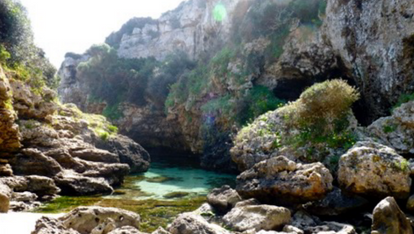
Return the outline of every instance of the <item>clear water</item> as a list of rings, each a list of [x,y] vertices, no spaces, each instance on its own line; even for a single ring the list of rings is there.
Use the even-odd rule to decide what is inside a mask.
[[[150,199],[165,200],[206,195],[212,188],[219,187],[225,184],[234,185],[235,181],[235,175],[214,172],[205,170],[200,168],[194,163],[189,160],[182,159],[178,160],[159,159],[151,164],[150,170],[145,173],[138,175],[134,175],[127,177],[124,185],[119,189],[115,195],[110,196],[110,198],[117,199],[132,199],[137,200]]]

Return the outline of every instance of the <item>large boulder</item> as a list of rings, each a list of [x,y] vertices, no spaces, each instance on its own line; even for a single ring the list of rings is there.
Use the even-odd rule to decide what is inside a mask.
[[[130,226],[138,229],[140,222],[140,216],[133,212],[121,209],[115,208],[109,208],[94,206],[90,207],[80,207],[73,210],[69,213],[58,219],[66,229],[73,229],[77,231],[82,234],[88,234],[95,230],[99,225],[103,224],[106,226],[113,228],[107,232],[126,226]]]
[[[118,155],[121,163],[125,163],[129,165],[131,169],[131,173],[135,173],[144,172],[148,170],[150,163],[150,156],[148,152],[140,145],[129,138],[121,135],[117,135],[105,140],[101,140],[103,139],[98,138],[95,144],[96,147],[102,149],[107,150],[114,153]]]
[[[237,202],[241,201],[241,198],[237,191],[233,189],[229,186],[225,185],[220,188],[216,188],[211,191],[207,196],[207,202],[212,206],[219,211],[227,211],[234,207]]]
[[[23,192],[28,191],[36,194],[40,198],[53,196],[59,193],[60,189],[56,185],[53,179],[47,177],[41,176],[16,176],[12,177],[6,177],[0,178],[0,183],[3,183],[13,190],[15,192]]]
[[[413,232],[410,222],[405,215],[400,209],[398,205],[393,197],[387,197],[378,204],[375,208],[373,212],[372,234],[412,234]]]
[[[245,206],[237,206],[227,213],[223,218],[224,223],[229,227],[234,230],[242,232],[247,230],[254,229],[257,231],[262,230],[272,230],[280,228],[284,225],[289,223],[291,218],[291,214],[288,208],[267,205],[249,205]]]
[[[322,163],[303,164],[292,161],[283,156],[279,156],[258,163],[252,168],[244,172],[237,177],[237,182],[236,191],[243,197],[256,198],[262,201],[281,204],[288,203],[301,203],[309,201],[318,200],[322,198],[333,189],[332,183],[333,178],[328,169],[324,167]]]
[[[215,224],[211,224],[202,217],[198,215],[191,213],[183,213],[178,216],[169,227],[168,230],[171,234],[193,234],[197,233],[198,234],[230,234],[230,232],[219,226]]]
[[[109,184],[107,181],[102,178],[94,178],[81,175],[72,171],[66,170],[54,177],[55,182],[57,186],[61,189],[61,194],[63,195],[78,196],[82,196],[98,194],[110,194],[113,192],[113,188]]]
[[[398,154],[392,149],[386,146],[377,143],[367,142],[357,142],[346,154],[342,155],[339,162],[338,177],[338,181],[341,188],[355,194],[379,197],[384,197],[388,195],[392,195],[399,198],[407,198],[409,194],[411,185],[410,171],[407,160]]]
[[[72,229],[68,229],[64,226],[62,224],[59,220],[52,218],[47,217],[43,217],[37,221],[35,226],[35,230],[30,233],[33,234],[81,234],[77,231]]]

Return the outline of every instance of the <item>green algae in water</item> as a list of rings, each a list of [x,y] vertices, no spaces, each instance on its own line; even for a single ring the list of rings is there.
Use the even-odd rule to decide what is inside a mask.
[[[186,199],[165,201],[152,199],[146,200],[131,200],[109,199],[102,197],[65,197],[60,197],[40,208],[37,212],[40,213],[58,213],[67,212],[79,206],[94,206],[92,205],[107,207],[116,207],[132,211],[141,215],[141,225],[140,230],[146,232],[151,232],[155,230],[160,226],[166,228],[167,224],[171,223],[178,214],[185,212],[193,211],[206,201],[206,196],[200,196]]]

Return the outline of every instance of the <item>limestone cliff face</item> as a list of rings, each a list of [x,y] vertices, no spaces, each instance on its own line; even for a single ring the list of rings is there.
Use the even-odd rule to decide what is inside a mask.
[[[395,103],[401,93],[413,91],[414,73],[413,59],[414,37],[414,6],[411,0],[370,0],[366,1],[354,0],[328,0],[326,24],[323,33],[337,55],[342,61],[344,66],[349,72],[362,93],[369,111],[367,113],[372,120],[385,115],[391,105]]]
[[[127,58],[148,57],[152,56],[162,61],[167,55],[176,50],[181,50],[186,52],[191,58],[195,59],[206,53],[211,53],[212,47],[223,45],[228,40],[232,23],[232,17],[235,13],[236,6],[242,2],[248,2],[251,0],[228,0],[220,1],[220,6],[216,9],[218,1],[214,0],[193,0],[184,2],[176,9],[168,12],[162,15],[159,19],[147,24],[141,28],[135,28],[131,35],[125,34],[122,38],[118,52],[118,56]],[[220,12],[219,8],[225,9],[226,13]]]

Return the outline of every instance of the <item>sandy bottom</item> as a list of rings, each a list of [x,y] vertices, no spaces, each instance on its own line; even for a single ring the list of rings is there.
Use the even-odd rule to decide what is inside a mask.
[[[35,225],[37,220],[43,216],[54,217],[58,217],[62,215],[63,214],[46,214],[26,213],[20,212],[16,213],[12,212],[10,212],[6,214],[0,214],[0,233],[3,234],[30,234],[33,230],[34,232]]]

